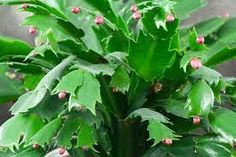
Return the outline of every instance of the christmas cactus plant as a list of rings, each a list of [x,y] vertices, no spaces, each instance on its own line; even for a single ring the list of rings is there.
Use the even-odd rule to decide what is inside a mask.
[[[20,11],[30,13],[21,25],[29,26],[29,34],[35,34],[35,46],[31,46],[25,42],[7,37],[0,36],[0,85],[0,103],[15,101],[10,111],[13,116],[0,127],[0,156],[19,157],[64,156],[79,157],[180,157],[184,155],[190,157],[228,157],[235,156],[236,138],[236,79],[223,76],[214,69],[219,65],[236,57],[236,19],[226,16],[216,17],[192,26],[182,26],[181,22],[188,17],[194,11],[206,5],[205,0],[0,0],[0,5],[18,5]]]

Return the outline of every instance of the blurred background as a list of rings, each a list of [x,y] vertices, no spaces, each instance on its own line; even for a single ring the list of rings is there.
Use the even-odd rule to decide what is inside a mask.
[[[20,24],[26,15],[22,13],[17,12],[17,8],[13,7],[4,7],[0,6],[0,35],[10,36],[13,37],[21,39],[30,43],[33,45],[33,42],[34,36],[28,34],[28,29],[25,27],[20,26]],[[204,19],[208,19],[215,16],[222,16],[227,13],[229,13],[231,17],[232,16],[236,16],[236,0],[206,0],[208,1],[208,5],[204,8],[197,12],[192,15],[193,16],[182,24],[186,25],[196,23]],[[236,76],[236,61],[231,61],[233,62],[227,63],[219,67],[218,68],[221,73],[226,76]],[[5,121],[9,118],[10,114],[8,111],[10,107],[10,103],[6,105],[0,105],[0,124]]]

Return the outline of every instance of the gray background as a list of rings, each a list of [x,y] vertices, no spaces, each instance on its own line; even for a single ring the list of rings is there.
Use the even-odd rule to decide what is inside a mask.
[[[27,28],[19,26],[19,25],[22,21],[25,15],[22,13],[17,12],[17,8],[13,7],[4,7],[0,6],[0,34],[15,37],[27,41],[33,44],[33,36],[28,34]],[[194,13],[192,17],[189,20],[185,21],[185,24],[197,23],[197,22],[202,20],[203,19],[207,19],[216,16],[221,16],[225,14],[225,13],[229,13],[232,16],[236,16],[236,0],[207,0],[209,5],[196,13]],[[226,76],[236,76],[236,61],[231,61],[233,62],[227,63],[225,64],[220,67],[219,66],[219,71]],[[3,105],[5,106],[0,106],[0,123],[6,120],[9,115],[8,111],[9,107],[9,105]]]

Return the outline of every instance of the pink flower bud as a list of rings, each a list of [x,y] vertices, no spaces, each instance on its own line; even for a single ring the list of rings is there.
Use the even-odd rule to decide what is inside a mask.
[[[225,18],[229,18],[230,16],[230,14],[228,13],[224,13],[223,16]]]
[[[36,57],[37,53],[33,52],[31,55],[32,57]]]
[[[163,142],[163,144],[168,145],[172,145],[173,142],[172,139],[165,139]]]
[[[30,27],[28,31],[30,34],[35,34],[37,29],[34,27]]]
[[[138,9],[136,5],[134,3],[132,6],[131,4],[130,10],[134,13],[138,11]]]
[[[87,146],[83,146],[82,149],[84,151],[88,151],[89,149],[89,147]]]
[[[25,10],[29,7],[28,4],[24,3],[22,6],[23,10]]]
[[[201,60],[200,60],[197,58],[193,58],[192,60],[191,58],[190,65],[191,65],[193,69],[199,69],[202,65]]]
[[[65,153],[65,149],[63,148],[59,148],[58,151],[59,154],[62,155]]]
[[[176,19],[175,18],[172,14],[168,14],[170,15],[167,15],[166,20],[168,23],[172,22]]]
[[[103,24],[104,22],[104,18],[101,16],[96,16],[95,21],[96,24],[99,25]]]
[[[60,99],[64,99],[66,96],[66,92],[61,92],[59,93],[58,94],[58,98]]]
[[[71,10],[72,13],[76,14],[80,13],[81,9],[80,11],[80,8],[76,7],[73,7]]]
[[[204,44],[204,42],[205,40],[203,36],[199,36],[198,38],[197,36],[196,42],[200,45]]]
[[[138,12],[134,12],[132,16],[134,20],[138,21],[141,17],[141,14],[137,11]]]
[[[33,144],[32,148],[33,146],[33,149],[38,149],[39,145],[37,144]]]
[[[157,93],[161,91],[163,85],[159,82],[156,82],[153,87],[154,94],[155,93]]]
[[[195,116],[193,119],[193,124],[195,125],[199,125],[201,121],[201,120],[199,116]]]
[[[119,91],[117,88],[113,87],[112,90],[113,94],[114,93],[120,92]]]

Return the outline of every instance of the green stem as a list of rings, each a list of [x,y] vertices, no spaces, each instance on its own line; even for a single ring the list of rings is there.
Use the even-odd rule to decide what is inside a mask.
[[[118,120],[118,153],[117,157],[131,157],[135,155],[134,153],[135,149],[135,145],[133,141],[134,140],[132,134],[133,130],[131,125],[126,121],[120,120]]]
[[[113,111],[114,115],[116,115],[118,117],[122,117],[122,114],[119,108],[118,104],[117,104],[115,99],[111,92],[105,79],[102,77],[101,80],[102,86],[104,87],[104,91],[106,94],[107,100],[108,98],[109,103],[108,105],[110,106],[112,111]]]

